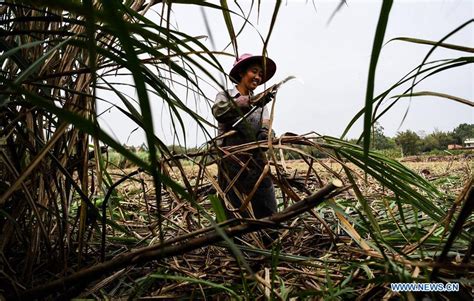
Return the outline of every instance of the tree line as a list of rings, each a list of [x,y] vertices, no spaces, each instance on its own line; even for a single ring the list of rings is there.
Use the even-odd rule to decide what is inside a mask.
[[[461,123],[451,131],[444,132],[444,131],[437,130],[427,135],[419,134],[411,130],[402,131],[397,133],[395,137],[387,137],[384,133],[384,128],[379,124],[375,124],[373,131],[372,149],[377,150],[382,150],[399,149],[403,155],[416,155],[422,153],[439,150],[447,150],[449,145],[455,144],[460,146],[464,146],[464,141],[469,138],[474,138],[474,124]],[[364,143],[355,139],[351,139],[350,142],[360,144]]]

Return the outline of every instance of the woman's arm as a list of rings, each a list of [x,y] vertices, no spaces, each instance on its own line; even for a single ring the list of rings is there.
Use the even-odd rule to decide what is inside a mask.
[[[236,121],[240,117],[244,115],[249,108],[249,96],[240,96],[234,99],[232,99],[229,94],[225,92],[221,92],[217,94],[215,102],[212,108],[212,112],[217,121],[224,123],[232,123]]]

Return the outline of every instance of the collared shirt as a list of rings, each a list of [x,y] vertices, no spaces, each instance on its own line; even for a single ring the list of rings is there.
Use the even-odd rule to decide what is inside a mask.
[[[236,86],[234,88],[218,93],[214,104],[212,107],[212,112],[214,116],[218,121],[218,134],[220,135],[231,129],[233,123],[245,113],[239,112],[239,109],[235,103],[231,102],[228,96],[233,100],[237,98],[241,95]],[[258,108],[237,126],[236,130],[243,136],[240,143],[249,142],[256,139],[256,137],[249,137],[252,136],[244,127],[250,127],[253,133],[257,134],[262,126],[262,121],[265,119],[269,119],[269,112],[266,106],[262,108]],[[252,90],[249,96],[253,95]]]

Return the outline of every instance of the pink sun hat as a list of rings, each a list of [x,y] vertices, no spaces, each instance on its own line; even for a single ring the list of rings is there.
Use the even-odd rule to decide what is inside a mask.
[[[240,82],[240,73],[245,70],[245,68],[252,64],[256,63],[266,67],[264,70],[264,77],[261,83],[262,84],[269,80],[276,72],[276,65],[274,61],[267,57],[260,56],[256,56],[248,53],[245,53],[238,57],[234,63],[233,67],[229,73],[230,80],[237,84]]]

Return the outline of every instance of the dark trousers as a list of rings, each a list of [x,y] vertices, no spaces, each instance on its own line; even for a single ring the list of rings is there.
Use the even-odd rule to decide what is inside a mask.
[[[244,163],[250,159],[250,161],[246,169],[242,171],[238,178],[233,185],[235,188],[230,188],[226,194],[226,197],[230,202],[234,208],[240,208],[242,203],[235,190],[239,190],[245,201],[245,196],[251,193],[263,171],[265,164],[265,160],[262,154],[256,153],[249,155],[239,155],[239,159]],[[250,201],[256,219],[269,216],[277,211],[275,193],[272,180],[268,173],[261,182]],[[229,184],[239,173],[241,167],[233,158],[225,158],[220,162],[218,176],[219,185],[222,190],[226,190]],[[238,212],[242,217],[246,218],[250,217],[248,209],[244,209]],[[234,214],[225,207],[227,218],[235,218]]]

